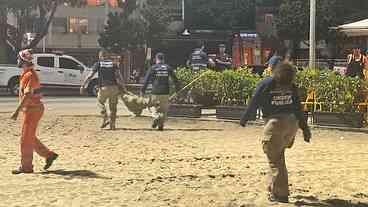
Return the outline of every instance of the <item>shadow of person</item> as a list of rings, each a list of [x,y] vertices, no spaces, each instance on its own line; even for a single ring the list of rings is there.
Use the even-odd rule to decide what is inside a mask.
[[[316,197],[312,196],[303,196],[299,195],[292,197],[298,200],[295,202],[295,206],[302,207],[308,206],[317,207],[368,207],[368,203],[354,202],[350,200],[336,199],[331,199],[321,200]]]
[[[57,175],[72,178],[81,178],[98,179],[113,179],[111,178],[99,175],[94,172],[87,170],[66,170],[60,169],[62,170],[58,170],[41,172],[42,175]]]
[[[177,129],[167,128],[163,131],[181,131],[192,132],[209,131],[224,131],[224,129],[210,129],[202,128],[204,129],[196,128],[198,129],[193,128],[181,129]],[[115,130],[126,131],[158,131],[157,129],[147,128],[139,128],[141,129],[135,128],[118,128]]]

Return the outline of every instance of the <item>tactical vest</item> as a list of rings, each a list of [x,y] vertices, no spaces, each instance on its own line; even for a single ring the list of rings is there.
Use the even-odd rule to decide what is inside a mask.
[[[107,86],[117,85],[116,77],[115,72],[116,72],[116,68],[111,60],[102,60],[97,63],[98,65],[98,77],[99,85],[100,87]]]

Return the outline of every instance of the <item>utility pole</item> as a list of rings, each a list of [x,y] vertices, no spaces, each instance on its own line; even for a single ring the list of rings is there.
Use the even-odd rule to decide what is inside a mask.
[[[109,0],[105,0],[105,24],[107,24],[108,20],[108,16],[110,11],[109,6]]]
[[[310,35],[309,46],[310,44],[309,53],[309,67],[314,69],[316,66],[316,26],[316,0],[310,0]]]

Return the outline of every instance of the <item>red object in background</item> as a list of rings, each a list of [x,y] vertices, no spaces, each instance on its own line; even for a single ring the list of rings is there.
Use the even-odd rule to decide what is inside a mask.
[[[253,48],[243,48],[243,56],[244,64],[247,65],[252,65],[253,63]]]
[[[105,0],[87,0],[88,5],[91,6],[100,6],[104,5],[105,1]],[[114,8],[117,7],[118,7],[118,0],[107,0],[109,2],[109,6]]]
[[[232,66],[235,68],[237,68],[241,66],[242,65],[241,62],[241,57],[240,40],[239,35],[235,34],[234,43],[233,41],[232,56]]]

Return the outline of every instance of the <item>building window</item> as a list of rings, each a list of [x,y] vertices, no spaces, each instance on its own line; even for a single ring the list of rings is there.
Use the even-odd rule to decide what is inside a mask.
[[[87,18],[79,17],[69,17],[68,26],[69,24],[69,33],[75,33],[88,34],[88,20]]]
[[[67,18],[61,17],[55,17],[53,21],[53,26],[52,28],[53,32],[58,33],[67,33],[68,31],[68,23]]]

